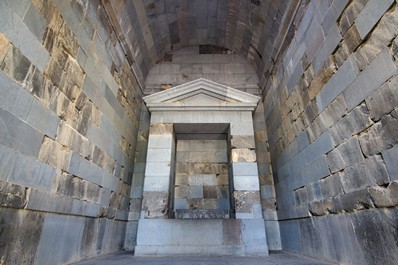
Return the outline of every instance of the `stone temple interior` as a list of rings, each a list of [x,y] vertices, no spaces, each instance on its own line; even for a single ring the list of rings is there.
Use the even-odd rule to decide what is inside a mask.
[[[398,0],[35,0],[0,0],[0,264],[68,264],[124,250],[133,251],[135,256],[196,255],[218,255],[267,257],[271,251],[283,250],[341,264],[398,264]]]

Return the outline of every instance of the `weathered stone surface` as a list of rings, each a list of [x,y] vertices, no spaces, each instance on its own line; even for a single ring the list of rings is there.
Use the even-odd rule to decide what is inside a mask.
[[[23,208],[25,206],[26,202],[26,191],[24,187],[22,186],[0,181],[0,205],[3,207],[19,208]]]
[[[331,127],[331,132],[333,140],[335,146],[346,140],[350,137],[362,131],[366,128],[372,124],[369,118],[368,110],[364,104],[362,104],[350,112],[338,122]]]
[[[398,126],[398,119],[391,115],[385,115],[381,120],[381,121],[375,124],[370,128],[362,134],[360,135],[359,140],[362,149],[365,156],[371,156],[379,153],[389,148],[398,143],[398,138],[397,134]]]
[[[327,156],[329,167],[332,173],[336,172],[349,166],[357,163],[363,161],[363,156],[357,138],[353,137],[348,141],[340,145],[329,153]]]
[[[386,150],[382,152],[382,155],[388,171],[389,176],[391,180],[395,180],[398,179],[398,164],[396,163],[396,159],[398,156],[398,145],[395,145],[393,148]]]
[[[231,142],[232,147],[238,148],[244,148],[253,149],[255,148],[255,144],[254,137],[252,136],[248,136],[232,135]]]
[[[4,58],[0,66],[0,69],[6,73],[9,76],[15,80],[20,83],[24,83],[23,82],[28,73],[31,63],[21,52],[19,52],[21,51],[14,46],[10,49],[9,49],[7,54]]]
[[[246,149],[232,149],[232,162],[256,162],[256,154],[254,150]]]
[[[229,218],[229,210],[217,209],[213,209],[199,210],[201,209],[196,210],[192,210],[176,209],[175,212],[175,218],[180,219],[216,219]]]
[[[155,124],[151,123],[150,128],[150,134],[157,135],[162,135],[169,134],[173,133],[173,124],[161,124],[163,123]]]
[[[398,104],[398,93],[396,93],[396,88],[398,85],[398,76],[395,76],[388,81],[372,94],[371,96],[366,99],[366,103],[369,109],[371,117],[376,121],[380,120],[384,115],[392,111]]]
[[[332,102],[356,77],[359,71],[355,61],[353,57],[349,57],[333,76],[329,80],[316,97],[316,104],[317,102],[319,112],[321,112],[332,103]]]
[[[397,68],[395,64],[392,60],[391,56],[388,50],[384,48],[380,53],[358,76],[351,84],[350,86],[345,89],[343,93],[346,101],[347,105],[349,111],[358,105],[362,101],[368,97],[371,93],[377,89],[385,82],[391,77],[397,73]],[[368,77],[372,75],[374,78],[370,79]]]
[[[369,188],[369,192],[375,205],[378,207],[392,207],[397,206],[398,202],[398,183],[395,181],[393,181],[385,188],[378,186],[373,187]]]
[[[147,192],[145,191],[143,195],[142,209],[144,213],[145,218],[151,219],[156,218],[167,218],[169,213],[168,210],[168,202],[169,196],[168,192]]]

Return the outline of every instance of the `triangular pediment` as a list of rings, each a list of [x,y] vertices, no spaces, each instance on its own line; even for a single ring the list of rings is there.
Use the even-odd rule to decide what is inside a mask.
[[[260,98],[251,94],[202,78],[169,89],[165,91],[160,92],[147,96],[143,98],[150,111],[163,110],[207,110],[248,110],[253,111],[257,105]]]

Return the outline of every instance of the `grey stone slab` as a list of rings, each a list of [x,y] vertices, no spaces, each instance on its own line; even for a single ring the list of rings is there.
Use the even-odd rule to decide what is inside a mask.
[[[32,95],[21,87],[21,86],[4,74],[4,72],[0,71],[0,94],[1,92],[0,102],[1,108],[9,112],[22,120],[26,120],[28,116],[33,100],[34,99]]]
[[[371,0],[367,2],[364,8],[355,20],[355,24],[357,28],[361,38],[364,39],[371,30],[388,9],[394,2],[394,0]]]
[[[14,45],[43,73],[49,59],[49,54],[47,50],[42,46],[41,42],[36,37],[23,22],[20,17],[13,13],[9,22],[0,26],[1,30]]]
[[[119,144],[120,142],[121,137],[120,132],[117,131],[117,128],[115,128],[115,125],[111,123],[111,122],[107,117],[103,116],[101,118],[100,128],[109,139],[114,143]]]
[[[6,146],[0,144],[0,180],[2,180],[6,181],[9,177],[15,165],[17,157],[16,151]]]
[[[358,67],[353,56],[350,56],[344,63],[333,76],[323,88],[317,96],[316,101],[318,108],[318,114],[325,110],[338,95],[345,90],[348,86],[356,77],[359,72]]]
[[[59,215],[47,215],[42,226],[42,230],[40,240],[38,243],[37,252],[35,259],[35,262],[39,264],[58,264],[65,263],[75,255],[79,255],[75,251],[82,246],[83,231],[85,231],[85,221],[82,217]],[[77,259],[73,257],[72,261]]]
[[[36,37],[38,40],[42,40],[43,35],[46,27],[47,27],[47,22],[34,5],[32,3],[29,8],[25,16],[23,21]]]
[[[60,120],[60,118],[53,112],[49,109],[44,106],[40,101],[34,100],[28,117],[27,122],[33,127],[37,129],[44,134],[52,138],[55,138]]]
[[[307,35],[307,39],[310,39],[306,41],[307,43],[307,48],[306,53],[309,60],[311,61],[315,55],[321,45],[324,41],[325,39],[325,35],[321,26],[319,24],[319,27],[313,32],[308,32]],[[312,37],[311,38],[311,39],[308,38]]]
[[[170,178],[167,176],[152,176],[146,175],[145,178],[144,185],[144,189],[143,187],[144,192],[169,192],[170,188]]]
[[[26,209],[44,211],[48,212],[63,213],[67,214],[71,213],[73,198],[55,195],[55,194],[34,189],[30,191],[27,206],[26,204]]]
[[[363,161],[363,157],[358,141],[357,137],[352,137],[349,141],[345,142],[337,147],[333,150],[327,155],[328,162],[331,173],[333,173],[352,165],[356,164]]]
[[[28,10],[31,4],[31,1],[27,0],[16,1],[10,0],[4,0],[6,1],[1,1],[0,6],[0,13],[1,21],[2,23],[6,23],[13,13],[17,14],[19,17],[23,18]]]
[[[288,93],[290,94],[295,87],[298,83],[298,82],[303,74],[302,64],[298,63],[291,76],[287,84]]]
[[[289,161],[290,167],[296,171],[301,169],[306,166],[314,160],[323,155],[324,155],[333,149],[333,145],[332,138],[330,132],[325,132],[316,140],[304,149],[293,158]]]
[[[8,112],[0,108],[0,143],[1,143],[29,156],[36,157],[38,156],[43,139],[44,135],[38,131],[22,121],[17,118]]]
[[[390,179],[393,180],[394,180],[398,179],[398,165],[397,161],[398,155],[398,145],[397,145],[392,148],[382,152],[382,155],[388,171]]]
[[[81,157],[77,154],[73,152],[71,159],[70,164],[67,171],[81,178],[92,182],[99,185],[102,185],[103,179],[102,181],[104,173],[102,169],[93,163]]]
[[[232,163],[232,168],[234,177],[235,176],[258,176],[258,170],[257,163]]]
[[[233,180],[233,186],[234,190],[239,191],[259,191],[260,189],[258,176],[236,176],[234,173]]]
[[[315,73],[319,73],[318,72],[323,66],[327,58],[328,58],[339,43],[342,37],[337,26],[338,25],[334,25],[326,35],[326,37],[322,45],[318,50],[312,61],[313,68]]]
[[[380,53],[358,76],[344,91],[343,94],[347,104],[348,110],[349,111],[355,107],[362,101],[368,97],[371,93],[377,89],[392,76],[397,73],[397,68],[395,64],[392,59],[388,49],[383,49]]]
[[[105,92],[104,96],[107,101],[113,109],[117,115],[121,118],[123,118],[124,114],[124,110],[123,108],[115,96],[112,92],[108,85],[106,85],[105,88]]]
[[[352,136],[364,130],[370,123],[370,119],[367,108],[364,106],[359,106],[353,110],[345,116],[338,122],[331,127],[330,131],[333,139],[334,145],[337,145],[346,140]]]
[[[26,187],[30,187],[50,191],[52,187],[54,179],[57,173],[56,169],[46,164],[39,162],[34,159],[30,157],[25,156],[21,154],[17,154],[16,157],[15,164],[11,167],[12,171],[9,177],[9,181]]]
[[[60,0],[53,0],[54,4],[59,12],[61,13],[63,18],[67,24],[70,29],[75,33],[77,32],[81,21],[70,4],[71,3]]]

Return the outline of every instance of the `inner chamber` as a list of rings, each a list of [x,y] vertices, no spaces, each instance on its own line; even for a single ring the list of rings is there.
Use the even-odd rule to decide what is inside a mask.
[[[231,197],[230,195],[231,187],[229,170],[230,166],[229,158],[228,125],[214,124],[205,124],[184,126],[180,124],[174,126],[176,138],[175,174],[174,185],[172,194],[174,195],[173,208],[174,218],[179,219],[209,219],[230,218],[232,213],[231,208]]]

